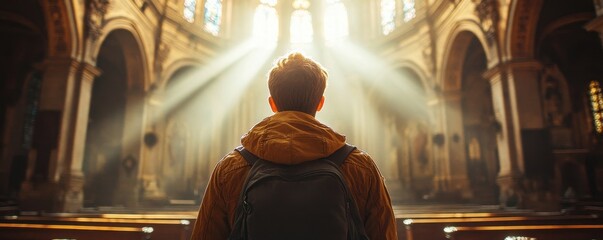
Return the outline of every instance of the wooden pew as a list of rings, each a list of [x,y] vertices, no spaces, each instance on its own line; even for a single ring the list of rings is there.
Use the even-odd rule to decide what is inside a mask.
[[[399,240],[446,240],[446,235],[441,230],[448,226],[472,226],[495,225],[533,225],[586,224],[599,224],[603,222],[597,215],[557,215],[552,214],[548,215],[503,216],[479,217],[463,217],[465,216],[446,218],[407,219],[398,222]]]
[[[136,218],[129,215],[111,215],[110,217],[106,216],[98,217],[73,217],[39,216],[19,216],[5,217],[1,222],[10,223],[43,224],[60,225],[72,225],[83,226],[90,225],[108,227],[133,227],[135,228],[150,227],[154,229],[153,234],[153,240],[187,240],[190,238],[191,230],[190,221],[186,219],[154,219],[150,217],[145,218]],[[127,217],[125,218],[114,218],[116,217]],[[139,217],[143,216],[135,216]]]
[[[475,226],[455,227],[453,226],[445,228],[444,231],[449,239],[454,240],[461,240],[506,239],[513,239],[509,236],[521,236],[524,238],[534,238],[538,240],[566,240],[570,239],[574,240],[581,239],[587,240],[596,239],[603,239],[603,225],[598,224],[594,225],[571,224],[569,225],[518,225],[496,226]]]
[[[113,227],[105,226],[83,225],[63,225],[41,224],[6,223],[0,223],[0,239],[21,240],[61,239],[86,240],[149,240],[153,231],[150,227],[139,228],[135,227]]]

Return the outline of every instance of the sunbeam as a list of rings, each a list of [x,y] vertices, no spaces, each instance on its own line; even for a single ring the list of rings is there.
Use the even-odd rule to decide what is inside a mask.
[[[187,75],[183,77],[169,87],[165,92],[172,93],[178,93],[165,99],[163,106],[164,109],[171,109],[177,106],[185,99],[190,97],[194,94],[201,88],[210,83],[217,76],[232,66],[246,55],[253,51],[257,46],[257,42],[251,39],[232,49],[200,67],[194,70]]]
[[[255,39],[247,41],[198,68],[193,68],[186,73],[179,76],[175,79],[170,79],[160,99],[146,99],[155,107],[149,108],[144,106],[145,99],[140,97],[139,101],[128,103],[128,111],[139,113],[146,111],[147,117],[147,125],[154,129],[157,124],[167,124],[165,121],[173,118],[179,114],[187,115],[186,119],[197,119],[199,124],[191,127],[196,134],[201,133],[203,139],[211,138],[210,134],[213,130],[208,128],[215,127],[215,123],[223,121],[241,100],[249,86],[260,75],[260,71],[265,67],[269,57],[273,56],[274,46],[260,46]],[[125,129],[122,143],[125,149],[138,146],[143,132]]]
[[[364,92],[371,91],[375,91],[374,96],[381,99],[380,104],[384,104],[392,111],[404,118],[416,118],[428,120],[430,114],[426,105],[426,101],[425,90],[415,82],[392,67],[388,63],[383,61],[381,58],[350,42],[344,41],[330,47],[333,57],[341,67],[343,71],[355,73],[359,75],[358,79],[361,86],[365,88]]]

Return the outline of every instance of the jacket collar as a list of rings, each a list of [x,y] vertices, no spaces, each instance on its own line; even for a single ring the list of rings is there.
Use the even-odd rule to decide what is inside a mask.
[[[345,136],[336,132],[329,127],[321,123],[312,116],[303,112],[291,111],[283,111],[266,118],[257,124],[246,134],[242,137],[241,142],[246,149],[255,155],[262,159],[281,164],[296,164],[329,156],[334,152],[345,144]]]

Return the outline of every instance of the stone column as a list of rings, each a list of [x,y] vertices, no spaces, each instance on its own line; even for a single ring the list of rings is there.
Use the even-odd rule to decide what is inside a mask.
[[[32,149],[29,155],[29,162],[26,180],[23,184],[21,197],[23,209],[70,212],[74,212],[81,209],[83,202],[83,187],[84,179],[82,170],[91,92],[94,78],[100,74],[100,70],[89,64],[79,62],[69,58],[57,58],[49,58],[45,63],[38,118],[36,120]]]
[[[430,126],[431,127],[430,136],[431,147],[430,149],[431,161],[433,161],[433,182],[431,196],[432,197],[444,189],[443,183],[443,167],[446,160],[445,157],[446,155],[444,145],[445,141],[443,137],[444,136],[443,131],[443,125],[445,124],[443,108],[443,101],[441,96],[432,96],[427,102],[428,107],[430,112],[433,117],[434,121]]]
[[[469,179],[467,173],[467,168],[464,135],[464,130],[462,114],[462,96],[460,90],[444,91],[442,102],[444,137],[444,151],[446,155],[442,160],[438,174],[439,186],[443,188],[439,190],[447,194],[460,192],[460,196],[451,196],[454,197],[459,197],[463,199],[468,199],[472,197],[472,192],[470,188]]]
[[[541,64],[534,60],[522,60],[509,62],[492,68],[485,73],[484,77],[490,80],[492,92],[494,112],[496,119],[495,123],[498,129],[497,142],[500,168],[497,181],[500,188],[500,203],[505,206],[530,207],[542,207],[541,201],[531,196],[542,189],[526,189],[524,184],[533,181],[538,181],[538,174],[546,169],[545,165],[539,166],[538,171],[530,171],[538,159],[546,158],[547,154],[551,152],[548,136],[544,125],[542,107],[539,78]],[[552,164],[552,160],[547,164]]]
[[[163,103],[164,95],[164,89],[157,89],[148,96],[146,100],[146,129],[143,140],[145,146],[143,149],[141,165],[142,191],[141,201],[143,205],[153,205],[160,204],[166,200],[166,195],[164,189],[160,187],[158,182],[161,165],[161,156],[163,156],[162,147],[165,143],[165,139],[163,135],[164,131],[164,119],[162,110],[164,107]]]
[[[66,158],[61,167],[63,169],[60,178],[61,192],[58,197],[63,200],[61,205],[58,210],[65,212],[74,212],[80,210],[83,206],[83,192],[84,176],[82,172],[89,113],[94,78],[100,75],[100,71],[95,67],[86,63],[82,63],[79,68],[79,71],[74,82],[74,88],[70,89],[73,95],[71,107],[74,112],[72,113],[73,119],[68,123],[63,120],[64,131],[69,131],[71,136],[71,141],[68,146],[64,146],[66,153]]]

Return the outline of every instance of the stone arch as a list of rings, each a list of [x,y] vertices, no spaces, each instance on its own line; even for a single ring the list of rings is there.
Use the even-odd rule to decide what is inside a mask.
[[[508,58],[531,58],[534,54],[534,49],[536,30],[540,14],[541,8],[543,4],[543,0],[515,0],[510,4],[509,15],[507,24],[506,37],[503,51]]]
[[[402,76],[407,80],[408,88],[410,88],[409,92],[404,94],[412,98],[412,102],[409,102],[404,104],[400,104],[401,106],[405,106],[407,110],[414,113],[414,119],[412,116],[410,119],[425,121],[425,125],[429,125],[433,120],[427,105],[428,99],[429,99],[428,94],[430,94],[432,88],[430,87],[428,82],[423,73],[418,69],[410,63],[407,62],[402,65],[395,67],[396,73]]]
[[[121,204],[126,205],[134,205],[137,198],[136,194],[126,194],[135,192],[137,178],[142,160],[141,150],[144,125],[145,101],[145,81],[147,74],[145,74],[144,54],[135,34],[125,29],[119,28],[109,32],[100,39],[99,47],[95,54],[95,63],[102,73],[93,81],[89,115],[87,135],[85,146],[85,170],[89,184],[85,190],[85,197],[94,204],[105,205]]]
[[[395,70],[396,69],[408,69],[408,71],[413,73],[417,77],[420,82],[422,88],[426,94],[432,94],[433,92],[433,88],[428,80],[428,74],[416,63],[412,61],[403,61],[398,64],[394,65]]]
[[[493,59],[493,54],[488,51],[486,47],[488,44],[484,34],[479,24],[475,21],[465,20],[457,23],[453,28],[447,39],[443,57],[442,60],[443,64],[441,69],[443,69],[440,79],[442,90],[456,90],[460,88],[459,75],[461,73],[456,71],[463,67],[459,64],[463,61],[457,61],[458,58],[465,55],[471,41],[474,38],[478,40],[484,50],[488,62]]]
[[[47,1],[40,1],[44,11],[48,33],[48,56],[69,56],[75,58],[80,51],[80,44],[79,44],[76,31],[78,29],[74,19],[76,19],[73,15],[74,11],[68,11],[74,7],[71,5],[71,1],[54,0],[49,0]]]
[[[184,59],[170,65],[166,72],[167,77],[161,81],[159,88],[163,94],[163,101],[162,110],[165,127],[163,131],[166,141],[162,144],[163,154],[161,165],[160,180],[164,183],[162,187],[166,193],[168,198],[175,199],[191,199],[199,197],[200,186],[205,186],[199,174],[210,172],[207,162],[200,159],[201,154],[209,149],[206,144],[202,144],[201,134],[211,123],[202,116],[207,116],[202,107],[204,103],[201,94],[183,95],[182,91],[188,90],[187,81],[189,74],[194,73],[198,64],[193,59]]]
[[[473,38],[478,40],[482,47],[486,56],[487,62],[490,62],[493,58],[493,53],[490,53],[485,46],[488,46],[487,41],[478,23],[471,21],[460,21],[453,29],[449,36],[443,57],[442,73],[440,76],[440,85],[443,91],[453,91],[461,89],[462,67],[463,61],[458,61],[459,58],[463,58],[466,54],[466,52]]]
[[[417,101],[412,103],[413,107],[408,109],[414,113],[412,117],[398,120],[394,118],[395,124],[394,130],[396,131],[395,137],[398,139],[392,147],[396,157],[396,164],[399,177],[398,181],[402,185],[396,196],[392,194],[399,201],[413,203],[418,201],[424,196],[428,195],[433,189],[432,180],[434,176],[433,165],[433,159],[430,153],[431,144],[430,140],[431,132],[430,127],[434,120],[430,110],[427,104],[428,100],[427,95],[432,93],[432,88],[424,71],[414,62],[405,61],[395,65],[396,72],[408,78],[409,82],[414,85],[412,91],[417,92],[417,96],[413,96],[412,100]]]
[[[146,51],[146,49],[153,49],[152,47],[145,44],[150,41],[143,41],[144,38],[139,28],[132,20],[125,18],[115,18],[111,19],[108,19],[106,25],[103,29],[103,33],[91,47],[91,51],[88,57],[90,62],[95,64],[101,49],[102,43],[104,43],[107,37],[118,32],[118,38],[120,42],[124,47],[124,54],[128,56],[126,64],[129,69],[136,69],[136,71],[129,71],[129,80],[137,80],[128,82],[128,87],[139,89],[144,91],[150,87],[151,77],[152,76],[151,71],[152,67],[149,64],[153,61],[147,56],[151,56]]]
[[[201,62],[197,59],[191,58],[185,58],[177,60],[170,64],[165,68],[163,76],[158,81],[157,87],[160,89],[164,89],[168,85],[170,80],[172,80],[175,75],[175,74],[184,69],[190,68],[194,68],[200,66]]]
[[[470,165],[467,154],[467,117],[465,97],[470,96],[465,93],[467,74],[471,72],[474,80],[481,78],[483,72],[487,70],[487,65],[496,58],[496,53],[489,52],[490,48],[484,34],[478,24],[472,21],[460,21],[453,29],[449,36],[443,57],[443,70],[440,76],[440,84],[442,93],[441,100],[441,120],[443,141],[439,145],[443,146],[442,151],[446,152],[444,159],[436,164],[436,174],[438,179],[445,179],[437,181],[438,190],[451,195],[451,200],[472,199],[476,195],[482,195],[476,191],[475,187],[471,180]],[[466,64],[476,57],[481,60],[480,64]],[[489,86],[489,82],[482,78],[481,85]]]

